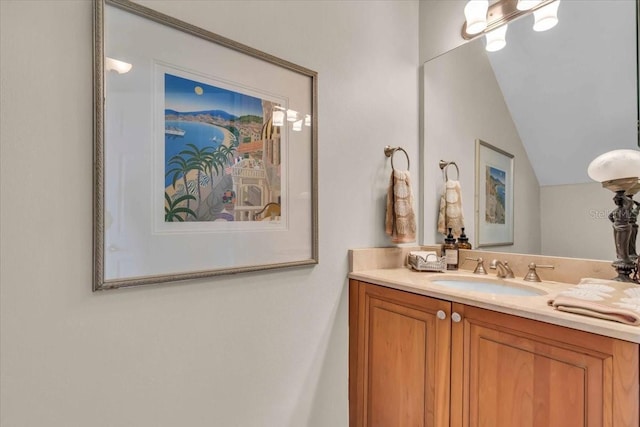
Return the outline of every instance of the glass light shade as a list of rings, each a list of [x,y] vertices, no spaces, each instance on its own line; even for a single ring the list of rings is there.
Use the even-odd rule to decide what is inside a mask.
[[[302,130],[303,120],[297,120],[299,121],[295,121],[292,126],[293,131],[300,131]]]
[[[541,0],[518,0],[518,2],[516,8],[519,10],[523,11],[528,10],[532,8],[541,2]]]
[[[501,26],[485,34],[486,40],[486,44],[485,49],[490,52],[494,52],[500,50],[506,46],[506,34],[508,25]]]
[[[489,4],[488,0],[471,0],[465,5],[464,11],[466,22],[466,32],[469,34],[476,34],[481,32],[487,27],[487,21],[486,17]]]
[[[307,126],[311,126],[311,116],[312,115],[308,114],[306,116],[305,114],[304,125]]]
[[[557,13],[560,1],[561,0],[557,0],[539,9],[534,11],[534,23],[533,30],[539,32],[548,30],[554,27],[558,22]]]
[[[111,71],[111,70],[115,71],[119,74],[123,74],[128,72],[132,69],[132,64],[122,61],[114,59],[109,57],[105,57],[105,67],[106,71]]]
[[[284,111],[278,110],[277,110],[273,112],[272,117],[272,122],[273,126],[283,126],[284,124],[284,119],[285,115]]]
[[[299,114],[295,111],[290,109],[286,111],[287,115],[287,121],[293,122],[297,120],[297,114]]]
[[[588,167],[588,176],[595,181],[602,182],[625,178],[636,178],[640,176],[640,151],[628,149],[620,149],[611,151],[603,154],[594,159]]]

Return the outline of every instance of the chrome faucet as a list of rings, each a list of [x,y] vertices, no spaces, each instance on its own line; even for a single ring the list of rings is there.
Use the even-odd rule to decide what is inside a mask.
[[[515,277],[513,272],[506,261],[504,262],[499,260],[495,259],[491,261],[490,266],[491,269],[497,269],[497,277],[502,278],[513,278]]]

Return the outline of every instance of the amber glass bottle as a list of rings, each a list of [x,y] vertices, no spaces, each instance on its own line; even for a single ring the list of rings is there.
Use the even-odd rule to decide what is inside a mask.
[[[442,252],[445,257],[447,270],[458,270],[459,256],[458,245],[455,238],[452,234],[452,230],[453,229],[449,228],[449,233],[446,237],[442,246]]]
[[[464,232],[464,228],[461,229],[461,234],[458,239],[458,248],[461,249],[472,249],[472,246],[468,238]]]

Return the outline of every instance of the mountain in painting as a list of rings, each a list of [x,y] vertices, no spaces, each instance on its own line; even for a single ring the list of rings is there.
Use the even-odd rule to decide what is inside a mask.
[[[200,111],[180,112],[175,110],[169,109],[165,109],[165,115],[172,116],[182,117],[187,116],[199,116],[206,115],[228,121],[235,121],[238,117],[223,110],[208,110]]]

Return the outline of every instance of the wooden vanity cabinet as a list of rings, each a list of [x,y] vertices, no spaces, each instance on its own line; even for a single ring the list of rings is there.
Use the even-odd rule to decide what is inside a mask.
[[[640,426],[639,345],[624,341],[536,321],[351,280],[350,285],[350,364],[349,369],[350,427],[450,426],[455,427],[569,427],[573,426],[604,427],[636,427]]]
[[[451,407],[452,426],[488,426],[497,427],[528,426],[595,427],[604,426],[637,427],[639,423],[638,406],[640,402],[638,345],[629,342],[505,314],[454,303],[451,310],[460,315],[461,321],[452,325],[452,399],[463,404]]]
[[[449,302],[351,280],[350,284],[349,367],[350,427],[380,426],[405,427],[449,426],[449,384],[451,337],[451,323],[438,317],[450,318],[451,306]]]

